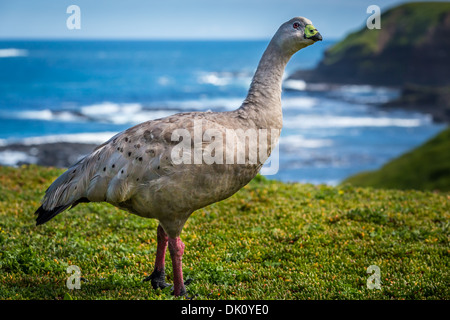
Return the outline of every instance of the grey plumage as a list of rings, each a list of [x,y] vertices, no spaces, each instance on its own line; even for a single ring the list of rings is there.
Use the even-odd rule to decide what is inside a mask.
[[[91,201],[104,201],[141,216],[158,219],[169,234],[175,237],[179,235],[182,226],[190,214],[197,209],[230,196],[250,181],[260,169],[261,164],[185,164],[173,165],[171,151],[178,141],[171,141],[172,132],[179,127],[187,130],[194,136],[194,124],[201,124],[204,133],[209,127],[225,134],[226,129],[238,129],[249,120],[236,111],[223,113],[190,113],[178,114],[167,118],[148,121],[127,130],[113,137],[66,171],[48,189],[38,213],[46,211],[53,216],[69,207],[79,199],[85,198]]]

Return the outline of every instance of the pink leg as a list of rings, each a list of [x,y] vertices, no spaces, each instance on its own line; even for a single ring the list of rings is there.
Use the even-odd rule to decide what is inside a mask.
[[[159,288],[163,289],[170,285],[165,282],[165,257],[168,240],[168,237],[161,225],[159,225],[157,229],[157,250],[156,255],[155,266],[154,270],[151,275],[144,279],[144,281],[151,281],[152,287],[155,289]]]
[[[168,236],[167,235],[161,226],[162,225],[158,225],[157,232],[157,248],[155,264],[155,270],[162,271],[164,270],[165,264],[165,257],[168,240]]]
[[[177,296],[185,295],[186,291],[183,280],[182,265],[182,258],[184,251],[185,246],[179,237],[176,238],[169,238],[168,240],[169,250],[171,257],[173,267],[174,281],[174,295]]]

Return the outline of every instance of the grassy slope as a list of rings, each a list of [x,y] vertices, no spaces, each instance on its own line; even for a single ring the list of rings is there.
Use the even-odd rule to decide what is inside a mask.
[[[369,186],[377,188],[411,189],[426,190],[433,190],[450,191],[450,127],[421,146],[391,161],[378,170],[369,172],[360,173],[347,179],[343,183],[348,183],[358,186]]]
[[[257,178],[233,197],[198,211],[188,220],[182,235],[185,244],[184,275],[195,280],[188,288],[189,294],[198,294],[198,299],[450,299],[449,255],[449,195],[414,191],[377,190],[347,186],[333,187],[283,183]],[[63,170],[31,166],[16,169],[0,167],[0,299],[61,299],[68,291],[65,284],[68,276],[65,269],[70,265],[77,265],[88,282],[82,282],[81,289],[69,292],[74,299],[172,299],[167,291],[154,291],[149,284],[140,281],[152,270],[156,245],[156,222],[128,214],[105,204],[80,205],[74,209],[58,216],[43,226],[35,227],[33,214],[45,189]],[[369,290],[366,286],[367,277],[366,268],[375,264],[381,268],[381,290]],[[172,275],[170,263],[167,268],[169,279]]]
[[[382,15],[382,29],[369,29],[365,26],[359,30],[350,34],[343,40],[339,42],[329,49],[324,60],[325,65],[337,63],[352,56],[370,56],[376,53],[380,45],[380,38],[383,33],[389,34],[394,29],[396,32],[395,36],[390,37],[386,46],[411,46],[420,45],[423,40],[427,37],[429,30],[433,28],[439,23],[439,17],[450,10],[450,3],[440,2],[414,2],[412,3],[406,3],[391,9]]]

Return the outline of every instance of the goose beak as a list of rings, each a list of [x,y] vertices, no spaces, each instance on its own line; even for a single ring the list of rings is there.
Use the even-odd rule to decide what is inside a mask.
[[[304,38],[312,40],[316,42],[318,41],[322,41],[322,36],[312,24],[309,24],[305,26],[304,34]]]
[[[307,39],[310,39],[316,42],[318,41],[322,41],[323,38],[322,37],[320,33],[318,31],[317,33]]]

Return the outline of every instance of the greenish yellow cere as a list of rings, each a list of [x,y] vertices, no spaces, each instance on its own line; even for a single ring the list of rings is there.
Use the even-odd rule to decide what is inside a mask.
[[[188,287],[189,295],[198,295],[198,299],[450,299],[450,248],[450,193],[440,193],[359,188],[346,185],[335,187],[304,184],[289,184],[267,180],[259,176],[247,186],[230,198],[195,212],[188,221],[182,233],[182,238],[186,246],[183,260],[185,278],[195,279]],[[35,228],[33,215],[46,188],[64,170],[34,166],[25,166],[18,168],[0,167],[0,299],[141,299],[158,300],[175,299],[168,290],[153,290],[148,282],[141,281],[153,271],[156,248],[156,233],[157,221],[138,217],[101,203],[81,204],[72,210],[59,215],[44,225]],[[87,282],[81,282],[81,289],[71,291],[65,286],[69,275],[66,271],[69,265],[77,265]],[[367,269],[371,264],[380,267],[381,290],[367,288]],[[167,270],[168,282],[172,282],[172,267],[167,253]]]
[[[312,37],[316,34],[318,33],[317,28],[316,30],[314,26],[309,24],[305,26],[305,34],[306,38],[308,38]]]

